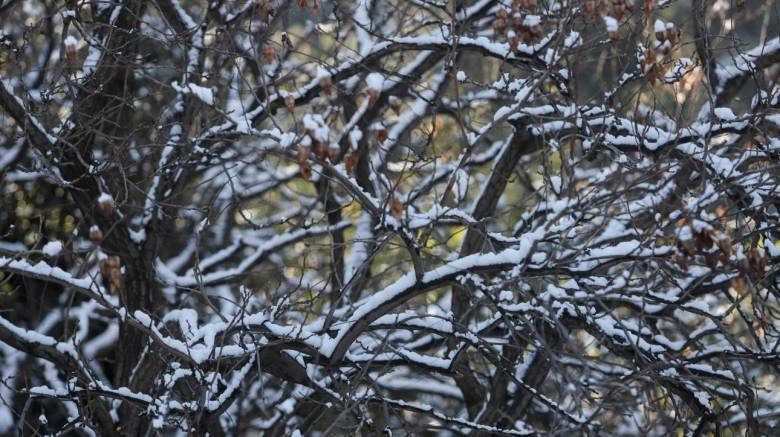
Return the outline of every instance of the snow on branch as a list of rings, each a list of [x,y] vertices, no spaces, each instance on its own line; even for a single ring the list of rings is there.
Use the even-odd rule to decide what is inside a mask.
[[[571,435],[777,435],[777,368],[780,237],[780,89],[777,84],[780,43],[769,27],[772,12],[718,2],[478,0],[456,2],[387,0],[194,2],[178,0],[56,3],[33,0],[0,5],[0,433],[115,435],[351,435],[376,434]],[[727,13],[730,34],[718,34]]]

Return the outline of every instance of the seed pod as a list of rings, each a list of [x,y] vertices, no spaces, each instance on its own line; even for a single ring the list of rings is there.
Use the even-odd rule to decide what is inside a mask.
[[[99,268],[102,276],[109,286],[109,291],[112,293],[116,293],[121,289],[122,285],[121,261],[119,257],[115,256],[110,256],[100,261]]]
[[[666,26],[664,22],[659,19],[655,21],[654,26],[655,37],[659,42],[663,42],[666,41]]]
[[[385,128],[381,128],[376,130],[376,138],[380,143],[385,141],[388,137],[388,133],[386,129]]]
[[[113,294],[117,294],[121,290],[123,282],[123,277],[120,269],[116,268],[118,269],[111,270],[109,274],[109,291]]]
[[[634,0],[624,0],[623,3],[625,6],[626,10],[630,11],[628,12],[633,12],[635,8],[635,5]]]
[[[121,261],[119,257],[115,256],[109,256],[106,260],[109,269],[117,269],[121,266]]]
[[[732,251],[732,247],[729,238],[725,235],[722,234],[718,239],[717,242],[718,247],[721,251],[726,257],[727,259],[731,257]]]
[[[507,39],[511,50],[516,53],[518,49],[519,45],[519,39],[517,35],[514,31],[510,31],[508,34],[508,38]]]
[[[78,40],[72,36],[68,36],[64,41],[65,51],[65,55],[66,59],[69,64],[74,64],[78,59],[78,55],[77,51],[78,47]]]
[[[645,71],[648,71],[650,66],[654,65],[656,60],[656,56],[654,51],[648,50],[644,53],[644,57]]]
[[[708,249],[712,247],[714,243],[714,241],[711,236],[710,231],[702,230],[696,234],[696,240],[697,246],[699,250]]]
[[[367,93],[369,97],[369,107],[371,107],[375,106],[375,105],[378,100],[380,93],[380,92],[374,89],[369,89],[368,88]]]
[[[106,279],[108,279],[110,274],[110,268],[108,263],[108,259],[103,259],[99,261],[98,266],[102,277]]]
[[[737,263],[737,269],[744,275],[746,275],[750,273],[750,264],[748,258],[744,256],[738,260]]]
[[[330,77],[331,76],[325,76],[319,79],[319,85],[322,89],[324,93],[329,97],[332,93],[332,81]]]
[[[311,180],[312,174],[312,170],[310,164],[306,160],[303,164],[299,165],[300,169],[300,173],[302,178],[307,181]]]
[[[643,68],[646,78],[653,86],[659,75],[659,69],[656,63],[656,56],[654,51],[647,50],[644,55],[644,64]]]
[[[608,15],[608,8],[606,2],[603,0],[599,3],[598,10],[600,17],[604,17]]]
[[[762,276],[766,265],[766,261],[761,251],[753,247],[748,253],[748,258],[751,269],[752,268],[753,272],[760,276]]]
[[[736,277],[731,280],[731,287],[735,289],[740,294],[744,293],[748,291],[748,285],[747,281],[745,277],[740,275]]]
[[[671,45],[673,45],[673,46],[678,44],[680,40],[681,32],[679,28],[674,27],[670,22],[667,26],[666,36]],[[669,25],[672,25],[671,29],[670,30]]]
[[[304,9],[306,9],[308,5],[308,4],[307,0],[298,0],[298,4],[299,8]]]
[[[306,180],[310,180],[312,173],[311,167],[308,161],[308,157],[311,149],[307,146],[299,146],[298,153],[297,157],[300,169],[301,176]]]
[[[596,2],[593,0],[587,0],[586,2],[585,0],[583,7],[584,11],[587,16],[592,18],[595,17],[596,13]]]
[[[401,220],[403,216],[404,210],[404,206],[402,202],[396,198],[392,197],[389,202],[391,213],[397,220]]]
[[[495,34],[499,34],[503,33],[506,29],[507,23],[507,19],[497,18],[493,21],[492,26]]]
[[[344,160],[344,164],[348,174],[354,175],[355,173],[358,162],[358,156],[356,152],[352,152],[347,154]]]
[[[89,238],[93,243],[97,245],[101,242],[103,238],[103,234],[99,227],[96,225],[92,225],[89,230]]]
[[[400,115],[400,112],[402,103],[401,99],[395,96],[390,96],[389,99],[389,105],[396,115]]]
[[[655,0],[644,0],[644,12],[646,16],[650,16],[654,10],[656,5],[655,4]]]
[[[706,264],[712,269],[714,270],[717,266],[718,260],[718,256],[717,252],[707,252],[704,256]]]
[[[98,203],[99,209],[102,215],[107,218],[111,217],[113,213],[115,205],[113,199],[111,195],[106,193],[102,193],[98,198]]]
[[[328,157],[329,151],[329,147],[325,144],[312,138],[312,151],[315,155],[320,161],[325,161]]]
[[[762,252],[760,252],[760,256],[758,260],[757,266],[757,270],[763,277],[763,274],[766,268],[768,261],[766,254]]]
[[[618,20],[620,20],[623,18],[625,9],[622,3],[613,3],[612,9],[614,17]]]
[[[287,49],[292,50],[294,47],[291,40],[289,36],[286,32],[283,32],[281,37],[281,41],[282,43]]]
[[[267,24],[270,20],[270,17],[275,14],[275,10],[273,4],[271,0],[257,0],[256,4],[260,14],[261,20]]]
[[[522,33],[526,30],[526,26],[524,24],[524,20],[522,16],[518,14],[513,17],[512,26],[513,30],[517,33]]]
[[[331,162],[335,164],[339,162],[341,154],[341,151],[338,145],[334,143],[331,143],[328,148],[328,157]]]
[[[294,110],[295,106],[295,99],[290,95],[288,95],[284,97],[285,106],[287,110],[292,112]]]
[[[268,45],[264,48],[263,53],[263,55],[266,61],[266,62],[270,63],[273,62],[276,56],[277,50],[273,45]]]
[[[651,85],[655,85],[660,75],[660,72],[658,67],[657,64],[653,64],[650,68],[648,72],[646,74],[646,78]]]
[[[539,24],[535,24],[529,28],[528,31],[533,37],[535,39],[541,37],[543,34],[543,30],[542,28]]]
[[[611,41],[617,41],[619,37],[619,30],[620,26],[618,20],[611,16],[606,16],[602,18]]]

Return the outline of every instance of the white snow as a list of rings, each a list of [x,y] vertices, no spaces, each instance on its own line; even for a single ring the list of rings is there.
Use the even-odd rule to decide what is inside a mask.
[[[176,81],[171,82],[171,87],[176,91],[183,94],[189,94],[193,95],[206,104],[210,106],[214,106],[214,97],[212,89],[205,87],[192,83],[186,83],[183,87]]]
[[[320,114],[304,114],[302,121],[304,128],[312,137],[314,139],[322,143],[326,143],[329,141],[330,129]]]
[[[735,120],[737,117],[730,108],[724,107],[718,107],[713,110],[716,117],[722,120],[727,121]]]
[[[475,0],[454,15],[459,21],[476,12],[487,15],[471,22],[475,31],[456,36],[433,25],[400,34],[394,25],[374,21],[387,12],[377,0],[356,0],[345,10],[344,53],[317,60],[294,56],[262,71],[257,81],[268,85],[260,101],[241,81],[244,64],[213,66],[215,35],[201,26],[206,10],[183,0],[169,0],[174,15],[186,28],[176,54],[181,71],[163,79],[171,98],[159,108],[159,127],[131,153],[144,167],[141,186],[115,229],[141,243],[155,218],[170,218],[179,237],[153,271],[170,306],[154,312],[124,308],[119,295],[106,292],[98,263],[109,256],[83,235],[36,245],[0,241],[0,272],[75,290],[81,297],[67,312],[54,311],[42,321],[0,317],[0,329],[11,339],[79,358],[86,376],[77,381],[44,359],[35,362],[43,372],[31,394],[70,396],[99,388],[114,418],[122,395],[140,403],[157,429],[203,408],[209,413],[225,407],[223,420],[233,421],[243,407],[262,406],[267,413],[246,423],[257,428],[300,410],[300,400],[317,390],[326,405],[363,405],[369,397],[412,413],[437,426],[447,421],[453,432],[496,431],[459,407],[463,395],[451,379],[453,359],[464,350],[501,355],[511,342],[512,323],[524,333],[535,319],[557,324],[562,317],[573,318],[587,355],[565,357],[561,365],[585,369],[583,381],[649,375],[635,386],[653,382],[653,372],[676,381],[705,405],[729,382],[711,375],[740,379],[748,375],[727,354],[749,354],[753,346],[727,342],[710,319],[732,309],[714,290],[728,289],[738,263],[754,255],[736,238],[731,259],[706,268],[703,253],[681,260],[677,246],[709,230],[729,239],[740,219],[714,217],[715,206],[739,199],[745,213],[766,216],[747,223],[754,235],[762,235],[773,263],[780,254],[771,232],[776,216],[762,214],[777,191],[776,175],[753,162],[770,161],[780,142],[769,134],[755,138],[756,147],[738,147],[752,120],[780,125],[780,114],[765,115],[768,102],[780,100],[779,89],[756,92],[750,112],[737,116],[730,107],[694,108],[697,119],[675,122],[670,108],[643,106],[620,112],[604,102],[642,74],[624,73],[590,104],[554,98],[578,72],[565,69],[569,48],[584,44],[581,35],[553,25],[564,6],[550,1],[534,15],[512,14],[529,27],[549,22],[548,35],[536,44],[519,44],[516,50],[490,30],[496,1]],[[145,331],[154,346],[170,357],[152,394],[109,385],[101,355],[116,346],[126,325]],[[551,399],[523,382],[541,344],[532,339],[518,354],[509,393],[533,394],[534,409],[596,426],[601,414],[566,397],[567,386],[551,391]],[[580,165],[580,153],[565,154],[560,169],[521,156],[515,166],[528,175],[528,196],[501,195],[490,176],[517,152],[512,148],[558,152],[568,138],[578,138],[600,158]],[[528,75],[499,72],[449,93],[449,80],[470,81],[466,73],[439,56],[455,46],[516,65],[539,64],[561,88],[554,89]],[[299,141],[359,150],[368,174],[365,181],[334,161],[316,166],[314,185],[301,180],[294,148]],[[28,150],[28,136],[0,151],[0,167],[13,183],[56,177],[56,168],[13,169]],[[327,76],[341,98],[367,92],[372,98],[401,83],[406,90],[388,99],[393,110],[376,117],[367,100],[344,113],[338,100],[320,92]],[[465,145],[434,139],[438,106],[467,108]],[[742,74],[780,46],[770,38],[766,44],[734,57],[735,66],[716,69],[719,80]],[[475,312],[466,321],[453,315],[454,284],[473,285]],[[26,354],[0,342],[2,380],[18,374]],[[285,386],[258,351],[274,346],[296,378]],[[83,39],[67,37],[65,44],[86,44],[91,52],[84,66],[98,65],[106,40],[83,33]],[[206,115],[191,139],[179,123],[186,103]],[[680,57],[662,78],[667,84],[686,79],[696,64]],[[41,95],[41,90],[22,90],[36,74],[3,80],[0,92]],[[244,0],[212,11],[230,18],[252,13],[256,3]],[[46,132],[24,100],[13,96],[31,133]],[[336,234],[343,237],[343,277],[330,276]],[[461,255],[462,236],[473,231],[485,239],[478,253]],[[97,147],[89,176],[108,192],[99,161],[107,155]],[[404,205],[405,220],[393,220],[384,207],[390,197]],[[638,361],[610,359],[616,344],[644,357]],[[342,212],[342,221],[334,224],[322,212],[331,197]],[[184,382],[203,385],[196,399],[171,390]],[[486,359],[479,369],[479,380],[487,383],[500,367]],[[0,404],[0,434],[14,426],[12,411]],[[386,398],[394,389],[421,393],[396,402]],[[605,15],[602,31],[619,32],[621,21]],[[182,163],[191,163],[197,179],[180,182]],[[331,23],[304,22],[302,30],[336,29]],[[187,188],[184,204],[170,197],[176,185]],[[67,268],[52,267],[55,256],[73,252],[80,256],[61,260]],[[271,111],[283,107],[284,99],[295,99],[295,113]],[[520,433],[526,425],[508,420],[506,434]],[[476,207],[495,192],[497,205],[485,210]],[[64,402],[63,415],[79,416],[74,402]],[[681,191],[680,208],[660,207]],[[365,71],[375,66],[389,55],[401,65],[383,63],[383,70]],[[420,266],[413,257],[421,242],[427,258]],[[299,418],[290,416],[285,431],[295,435]],[[356,390],[347,394],[338,388],[345,381],[354,381]],[[654,30],[666,33],[674,25],[656,20]],[[200,76],[201,60],[205,70],[223,71],[223,76]],[[647,327],[645,315],[659,318],[658,330]],[[95,192],[99,203],[114,202],[111,194]],[[678,358],[668,369],[651,361]],[[253,42],[241,35],[236,42],[248,50]],[[388,137],[380,143],[374,134],[380,125]],[[105,10],[121,18],[123,5]],[[522,137],[543,137],[538,146]],[[195,153],[179,157],[182,145]],[[364,375],[354,370],[372,362]],[[0,385],[0,399],[12,392]],[[692,161],[690,178],[682,164]],[[281,90],[275,78],[288,78]],[[60,326],[75,327],[63,336]],[[707,357],[721,348],[724,356]]]
[[[618,32],[619,30],[619,25],[618,21],[614,18],[610,16],[604,16],[603,19],[605,23],[606,29],[607,31],[611,33]]]
[[[527,15],[524,20],[523,22],[524,26],[531,27],[536,26],[541,24],[541,17],[538,15]]]
[[[73,36],[71,35],[70,35],[65,38],[64,43],[65,46],[71,46],[75,47],[79,45],[79,40]]]
[[[657,33],[665,33],[666,27],[665,23],[661,20],[657,19],[654,24],[654,31]]]
[[[214,100],[213,91],[209,88],[200,86],[192,83],[188,83],[187,86],[191,93],[206,104],[210,106],[214,106]]]
[[[62,242],[55,240],[47,242],[43,247],[42,251],[46,256],[50,257],[54,257],[61,253],[63,246]]]
[[[331,77],[331,73],[326,68],[322,66],[318,66],[315,77],[317,80]]]
[[[385,81],[384,77],[381,73],[373,72],[368,74],[366,78],[366,82],[368,89],[380,92],[383,90],[383,86]]]

